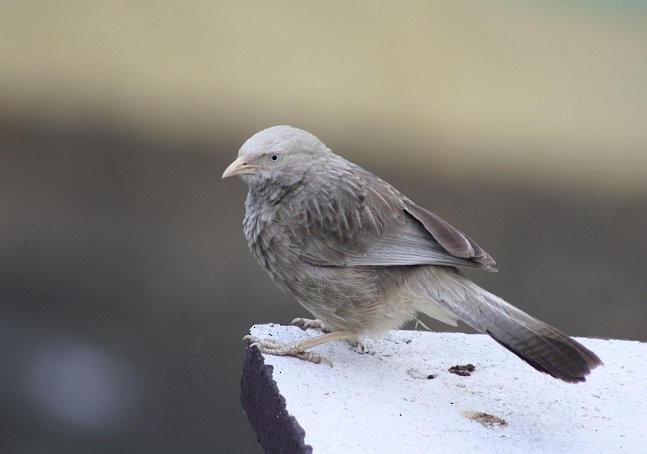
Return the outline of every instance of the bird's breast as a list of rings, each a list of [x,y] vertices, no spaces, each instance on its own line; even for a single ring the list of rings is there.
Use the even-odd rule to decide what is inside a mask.
[[[251,251],[259,263],[281,289],[289,291],[291,277],[297,269],[303,265],[293,246],[294,233],[292,227],[294,219],[285,216],[284,210],[277,207],[254,203],[247,203],[246,212],[243,224],[244,233]]]

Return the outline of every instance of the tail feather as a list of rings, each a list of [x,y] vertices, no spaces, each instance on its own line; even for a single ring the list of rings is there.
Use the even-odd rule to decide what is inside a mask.
[[[478,331],[489,334],[496,341],[536,369],[566,382],[583,382],[591,370],[602,363],[595,353],[557,329],[527,314],[480,287],[457,272],[447,270],[445,277],[436,276],[432,298],[439,304],[453,313],[459,318]]]
[[[506,337],[494,329],[486,331],[492,338],[536,369],[540,371],[567,382],[583,382],[592,369],[601,363],[598,357],[583,345],[548,325],[544,325],[552,332],[538,335],[533,334],[525,340],[516,340],[510,337]]]

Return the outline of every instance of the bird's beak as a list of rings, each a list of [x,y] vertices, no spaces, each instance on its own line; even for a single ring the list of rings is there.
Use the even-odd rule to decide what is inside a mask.
[[[242,157],[239,157],[235,160],[227,167],[222,175],[222,179],[232,176],[236,175],[254,173],[258,167],[245,161]]]

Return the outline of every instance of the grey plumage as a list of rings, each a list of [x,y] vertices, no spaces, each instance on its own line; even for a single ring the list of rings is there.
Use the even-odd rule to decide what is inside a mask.
[[[464,277],[456,266],[494,271],[495,261],[469,237],[438,216],[418,206],[382,179],[335,154],[310,133],[288,126],[275,126],[255,134],[241,147],[238,158],[222,176],[239,175],[247,183],[249,190],[245,205],[244,234],[255,257],[279,287],[292,295],[330,330],[339,332],[338,338],[375,333],[400,326],[420,311],[454,326],[459,319],[481,332],[490,334],[495,340],[537,369],[568,382],[584,381],[584,377],[601,362],[595,354],[560,331],[512,306]]]

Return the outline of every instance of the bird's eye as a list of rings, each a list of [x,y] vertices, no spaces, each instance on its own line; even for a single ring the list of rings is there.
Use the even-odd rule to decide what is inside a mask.
[[[269,159],[271,163],[276,163],[280,161],[280,155],[277,153],[273,153],[269,155]]]

